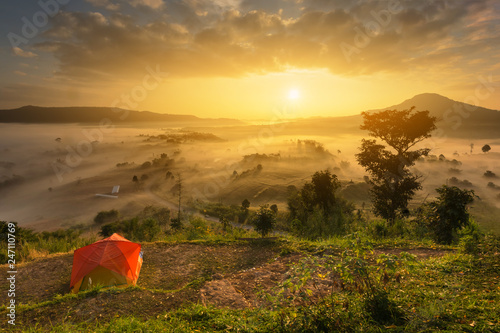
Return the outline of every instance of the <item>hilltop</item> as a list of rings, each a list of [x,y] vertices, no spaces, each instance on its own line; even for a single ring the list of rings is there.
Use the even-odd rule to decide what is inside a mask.
[[[370,271],[377,286],[387,291],[403,316],[400,320],[371,317],[363,308],[365,295],[341,283],[340,275],[324,268],[342,263],[342,251],[349,251],[348,242],[333,240],[321,243],[301,242],[283,239],[252,239],[229,241],[156,242],[143,244],[144,261],[137,287],[104,289],[97,288],[74,295],[68,293],[72,262],[72,253],[57,254],[18,265],[16,301],[17,305],[16,330],[55,330],[64,332],[87,331],[110,331],[221,332],[259,332],[270,331],[303,332],[308,328],[320,333],[322,326],[342,332],[375,331],[382,329],[398,331],[430,331],[437,330],[468,331],[472,327],[485,332],[499,331],[500,323],[497,310],[500,299],[498,284],[498,255],[493,248],[482,247],[478,255],[458,253],[456,248],[429,246],[404,242],[380,243],[359,262]],[[397,270],[378,271],[374,258],[387,258],[399,264]],[[1,269],[1,289],[7,288],[6,269]],[[413,265],[403,259],[406,255],[416,259]],[[1,293],[2,304],[6,303],[6,293]],[[7,320],[2,320],[1,327],[7,328]],[[4,318],[6,309],[4,305],[0,310]],[[379,274],[385,281],[377,282]]]

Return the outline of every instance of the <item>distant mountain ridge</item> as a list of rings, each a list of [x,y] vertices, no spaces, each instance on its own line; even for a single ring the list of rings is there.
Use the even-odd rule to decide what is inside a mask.
[[[466,118],[468,114],[479,114],[481,119],[488,119],[488,117],[495,117],[500,115],[500,111],[485,108],[453,100],[435,93],[422,93],[397,105],[385,108],[383,110],[392,109],[407,109],[413,106],[415,106],[417,110],[429,110],[431,114],[439,119],[445,120],[452,116],[454,113]]]
[[[148,111],[136,111],[106,107],[42,107],[29,105],[14,109],[0,110],[0,123],[98,123],[104,119],[109,119],[115,123],[178,122],[212,123],[217,122],[226,125],[236,125],[243,123],[235,119],[221,118],[217,119],[201,118],[191,115],[162,114]]]
[[[500,111],[485,108],[455,101],[446,97],[433,93],[423,93],[406,100],[399,104],[383,108],[369,110],[365,111],[369,113],[387,110],[401,110],[408,109],[414,106],[419,111],[428,110],[432,116],[437,118],[436,126],[440,132],[435,134],[444,137],[449,137],[473,139],[487,139],[500,137]],[[361,113],[353,116],[311,118],[303,119],[290,122],[287,126],[287,130],[292,134],[299,134],[303,128],[311,128],[311,131],[319,135],[329,135],[332,133],[347,135],[351,134],[366,135],[365,131],[359,130],[363,120]]]
[[[408,109],[415,105],[416,110],[428,110],[432,116],[437,118],[437,127],[443,131],[445,135],[452,137],[485,138],[496,138],[500,137],[500,111],[486,108],[456,101],[434,93],[423,93],[415,96],[397,105],[378,110],[399,110]]]
[[[163,114],[146,111],[135,111],[105,107],[49,107],[25,106],[20,108],[7,110],[0,110],[0,123],[98,123],[106,117],[116,124],[145,123],[150,122],[179,123],[183,125],[205,127],[213,125],[222,126],[240,126],[245,124],[241,120],[223,118],[217,119],[209,119],[188,115]],[[418,110],[427,110],[437,118],[437,128],[443,132],[439,134],[451,137],[476,138],[500,138],[500,111],[485,108],[455,101],[435,93],[423,93],[406,100],[399,104],[380,109],[369,110],[365,112],[375,112],[383,110],[399,110],[408,109],[414,106]],[[291,120],[287,121],[286,130],[293,134],[303,134],[304,130],[310,128],[312,133],[326,135],[333,132],[347,134],[364,134],[359,128],[363,117],[359,114],[350,116],[310,118]]]

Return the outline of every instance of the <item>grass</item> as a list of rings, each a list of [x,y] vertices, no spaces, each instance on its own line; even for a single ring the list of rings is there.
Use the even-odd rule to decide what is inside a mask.
[[[471,213],[481,226],[485,230],[487,230],[500,236],[500,225],[498,222],[498,216],[500,216],[500,208],[496,207],[495,205],[483,200],[476,200],[470,209]]]
[[[76,230],[72,229],[64,230],[59,230],[52,232],[44,232],[38,233],[31,230],[19,227],[16,225],[16,230],[15,234],[16,238],[16,262],[19,263],[45,257],[50,254],[57,253],[67,253],[97,241],[97,237],[93,236],[81,237],[82,230]],[[6,241],[7,235],[7,222],[0,220],[0,233],[2,240],[0,243],[0,264],[7,263],[8,246]]]

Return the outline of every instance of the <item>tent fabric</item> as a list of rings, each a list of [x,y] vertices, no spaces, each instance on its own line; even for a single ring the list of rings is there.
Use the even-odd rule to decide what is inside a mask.
[[[92,281],[100,282],[104,281],[96,281],[96,277],[101,276],[105,281],[104,285],[113,280],[106,280],[105,276],[113,276],[103,272],[107,270],[122,276],[126,279],[127,283],[135,285],[142,265],[142,260],[141,245],[130,241],[115,233],[109,237],[76,250],[74,253],[72,274],[71,277],[70,288],[77,292],[82,287],[82,280],[87,276],[92,276],[92,271],[94,277],[89,280],[91,285]]]

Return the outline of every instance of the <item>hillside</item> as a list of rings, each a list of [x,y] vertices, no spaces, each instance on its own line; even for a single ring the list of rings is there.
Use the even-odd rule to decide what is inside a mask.
[[[347,249],[345,242],[306,243],[283,239],[222,241],[143,243],[144,261],[137,287],[122,289],[95,289],[75,295],[67,294],[72,264],[72,253],[59,254],[18,265],[16,301],[16,328],[22,330],[55,330],[65,332],[85,331],[108,332],[156,331],[173,332],[263,332],[278,331],[293,332],[314,331],[369,332],[382,330],[419,332],[440,330],[496,332],[500,329],[498,306],[500,302],[498,255],[498,243],[491,243],[476,256],[456,253],[457,249],[404,243],[380,244],[366,257],[358,258],[363,265],[375,265],[370,270],[377,288],[386,289],[404,317],[397,320],[372,317],[362,308],[365,295],[350,288],[348,280],[343,284],[339,274],[324,269],[347,259],[340,254]],[[399,264],[397,270],[377,271],[374,259],[385,257]],[[6,269],[1,269],[0,288],[7,290]],[[416,259],[415,265],[401,260],[407,255]],[[6,305],[7,293],[1,293],[0,298]],[[5,330],[9,325],[3,319],[1,326]],[[375,280],[381,274],[385,282]],[[0,312],[5,317],[5,304]]]
[[[214,124],[225,125],[239,125],[243,124],[239,120],[222,118],[218,119],[209,119],[188,115],[163,114],[146,111],[136,111],[107,107],[42,107],[29,105],[21,107],[16,109],[0,110],[0,123],[89,123],[98,124],[104,119],[110,119],[114,124],[145,123],[157,122],[180,123]]]

